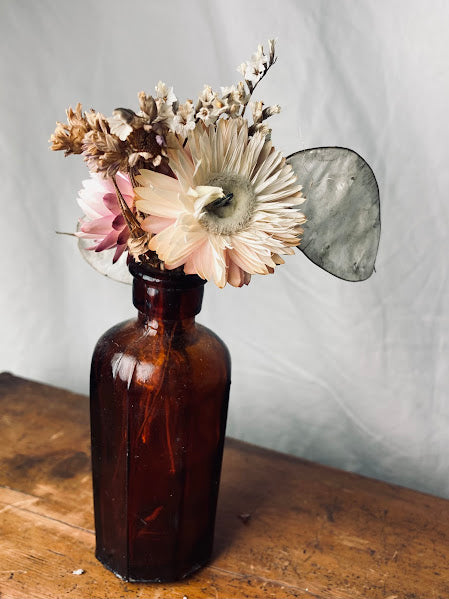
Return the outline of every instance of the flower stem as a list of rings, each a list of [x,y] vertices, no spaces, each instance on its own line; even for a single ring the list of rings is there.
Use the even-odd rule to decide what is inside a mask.
[[[263,73],[258,81],[254,84],[253,85],[251,81],[244,80],[248,88],[249,94],[247,101],[243,108],[243,110],[241,116],[243,117],[250,100],[255,89],[260,82],[265,76],[268,72],[270,68],[274,65],[277,60],[277,56],[273,56],[272,58],[268,64],[266,69]]]
[[[117,184],[115,177],[113,175],[112,180],[115,188],[116,194],[121,211],[127,225],[130,231],[131,236],[135,238],[141,237],[144,233],[142,228],[124,199]]]

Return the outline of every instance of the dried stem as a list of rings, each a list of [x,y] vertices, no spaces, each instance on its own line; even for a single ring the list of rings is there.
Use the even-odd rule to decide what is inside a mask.
[[[254,84],[253,84],[245,79],[245,82],[248,88],[249,94],[247,101],[243,108],[243,110],[241,116],[243,117],[246,109],[248,105],[254,91],[257,86],[262,80],[268,72],[270,68],[274,65],[277,60],[277,57],[273,57],[273,60],[268,64],[266,69],[258,81]]]
[[[135,167],[131,167],[128,174],[129,174],[130,179],[133,189],[139,186],[137,182],[135,177],[136,177]]]
[[[114,176],[113,175],[112,179],[121,211],[128,227],[132,238],[137,240],[147,234],[140,226],[139,222],[126,203],[119,189]],[[161,270],[164,270],[163,263],[162,264],[155,252],[149,250],[143,254],[140,254],[141,261],[148,263]],[[138,186],[133,173],[129,170],[130,179],[134,188]]]
[[[113,175],[112,179],[115,189],[120,208],[127,225],[130,231],[131,236],[135,238],[141,237],[144,233],[143,229],[141,228],[139,223],[132,212],[128,206],[121,193],[117,184],[115,177]]]

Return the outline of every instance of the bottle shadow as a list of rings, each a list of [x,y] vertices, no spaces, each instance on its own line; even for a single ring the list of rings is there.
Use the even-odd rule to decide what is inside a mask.
[[[285,475],[290,465],[291,457],[284,454],[280,454],[227,437],[225,448],[222,475],[218,502],[213,557],[215,561],[237,548],[257,542],[257,538],[272,524],[274,517],[279,525],[282,506],[289,505],[289,495],[291,488],[290,480]]]

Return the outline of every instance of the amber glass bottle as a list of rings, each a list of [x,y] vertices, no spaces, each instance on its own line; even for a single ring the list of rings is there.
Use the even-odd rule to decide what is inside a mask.
[[[226,346],[213,332],[195,322],[195,315],[201,310],[204,282],[197,276],[176,275],[134,263],[129,267],[133,276],[133,302],[138,311],[137,318],[115,326],[100,338],[94,352],[91,371],[91,415],[93,476],[97,558],[108,568],[123,579],[133,581],[172,581],[185,577],[206,563],[211,554],[230,385],[230,357]]]

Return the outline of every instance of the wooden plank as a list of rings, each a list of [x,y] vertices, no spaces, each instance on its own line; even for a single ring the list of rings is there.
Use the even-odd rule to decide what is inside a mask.
[[[171,584],[135,584],[123,582],[104,569],[94,556],[94,534],[90,531],[73,527],[59,521],[17,508],[9,510],[2,524],[2,558],[0,576],[0,583],[3,595],[9,599],[52,599],[56,597],[108,599],[122,597],[152,597],[171,598],[194,597],[199,599],[211,597],[278,597],[282,599],[292,597],[303,599],[308,595],[293,587],[266,580],[253,578],[211,567],[186,582]],[[84,571],[80,576],[72,573],[80,569]]]
[[[0,383],[0,597],[36,599],[70,597],[81,599],[111,597],[218,598],[289,597],[331,599],[449,599],[449,505],[448,501],[228,439],[226,445],[217,521],[215,549],[212,564],[188,580],[172,585],[125,584],[95,561],[89,457],[88,401],[84,396],[3,374]],[[79,567],[86,571],[80,577],[71,573]],[[251,514],[246,524],[242,514]]]

